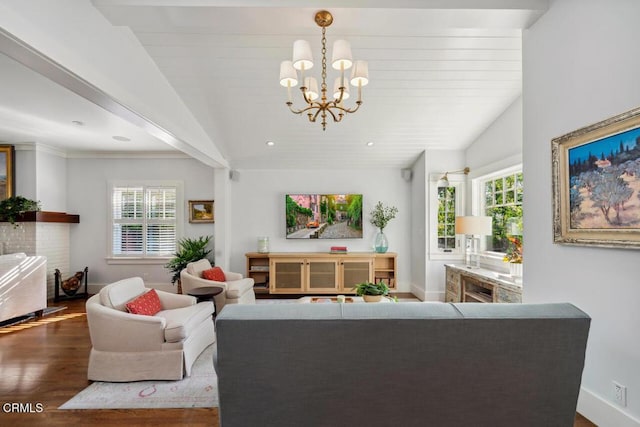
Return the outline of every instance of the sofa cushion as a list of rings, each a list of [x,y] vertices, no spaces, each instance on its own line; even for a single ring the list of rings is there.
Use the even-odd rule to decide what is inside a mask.
[[[213,281],[221,282],[225,282],[226,280],[225,274],[224,274],[223,270],[219,267],[213,267],[213,268],[205,270],[202,273],[202,278]]]
[[[159,312],[162,308],[160,300],[155,289],[151,289],[151,290],[137,297],[125,304],[128,313],[152,316]]]
[[[243,278],[243,279],[232,281],[228,281],[227,284],[226,297],[229,299],[234,299],[239,298],[243,295],[248,291],[253,289],[254,284],[254,280],[250,278]]]
[[[154,316],[163,318],[167,321],[164,333],[166,342],[180,342],[189,336],[203,321],[207,320],[213,322],[212,317],[214,310],[213,303],[206,301],[191,306],[180,308],[160,311]]]

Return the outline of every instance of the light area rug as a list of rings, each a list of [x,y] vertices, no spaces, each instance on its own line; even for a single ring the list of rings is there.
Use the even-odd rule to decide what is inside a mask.
[[[122,383],[100,382],[93,383],[71,399],[62,405],[59,409],[128,409],[151,408],[181,408],[218,407],[218,398],[217,377],[213,367],[213,359],[214,345],[208,346],[193,364],[191,376],[178,381],[143,381]]]

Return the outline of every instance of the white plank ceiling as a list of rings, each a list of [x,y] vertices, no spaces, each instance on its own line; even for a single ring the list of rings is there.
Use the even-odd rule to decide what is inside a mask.
[[[295,1],[249,1],[93,0],[93,5],[115,27],[128,27],[233,168],[335,168],[408,167],[424,149],[464,149],[488,127],[521,93],[522,71],[522,32],[546,10],[547,1],[470,0],[438,1],[398,0],[394,2],[372,1],[308,2],[300,9]],[[278,84],[279,61],[291,59],[292,43],[301,37],[311,43],[316,65],[309,73],[320,78],[320,29],[313,21],[315,12],[324,8],[332,12],[335,21],[327,30],[329,57],[334,40],[344,38],[350,42],[354,58],[369,61],[370,84],[364,88],[362,108],[339,123],[329,122],[324,132],[319,123],[309,123],[305,117],[291,114],[285,104],[287,91]],[[70,143],[49,138],[46,142],[63,150],[88,150]],[[160,141],[146,141],[138,150],[163,151]],[[294,106],[302,106],[297,87],[294,91]],[[7,127],[0,116],[0,139]],[[108,138],[123,131],[107,128]],[[328,80],[330,88],[336,72],[330,69]],[[274,141],[276,146],[268,147],[266,141]],[[10,68],[5,60],[0,66]],[[42,119],[56,119],[42,114]],[[129,147],[136,147],[136,137]],[[352,106],[353,97],[345,103]]]

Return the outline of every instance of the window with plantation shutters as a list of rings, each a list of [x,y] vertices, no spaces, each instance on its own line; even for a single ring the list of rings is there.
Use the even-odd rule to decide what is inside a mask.
[[[178,190],[177,186],[143,185],[132,185],[122,186],[114,185],[111,192],[112,196],[112,233],[111,238],[112,246],[111,255],[115,257],[168,257],[175,251],[177,238]]]

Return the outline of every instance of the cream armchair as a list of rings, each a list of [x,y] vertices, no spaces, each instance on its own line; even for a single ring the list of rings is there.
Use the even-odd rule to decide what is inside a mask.
[[[226,282],[221,282],[209,280],[202,278],[202,272],[212,268],[210,263],[207,258],[187,264],[186,268],[182,270],[180,276],[183,293],[187,293],[192,289],[200,287],[216,286],[221,287],[225,290],[215,297],[215,301],[216,309],[220,312],[225,304],[250,304],[255,303],[254,282],[253,278],[245,278],[239,273],[224,271]]]
[[[175,380],[183,378],[183,374],[190,375],[192,365],[204,349],[215,342],[215,332],[212,317],[214,309],[212,302],[196,303],[196,298],[186,295],[179,295],[161,291],[156,291],[160,300],[161,311],[152,316],[127,313],[125,304],[148,291],[141,278],[135,277],[122,280],[106,286],[97,294],[88,299],[86,303],[86,310],[92,347],[89,359],[88,380],[101,381],[120,382],[146,380]]]

